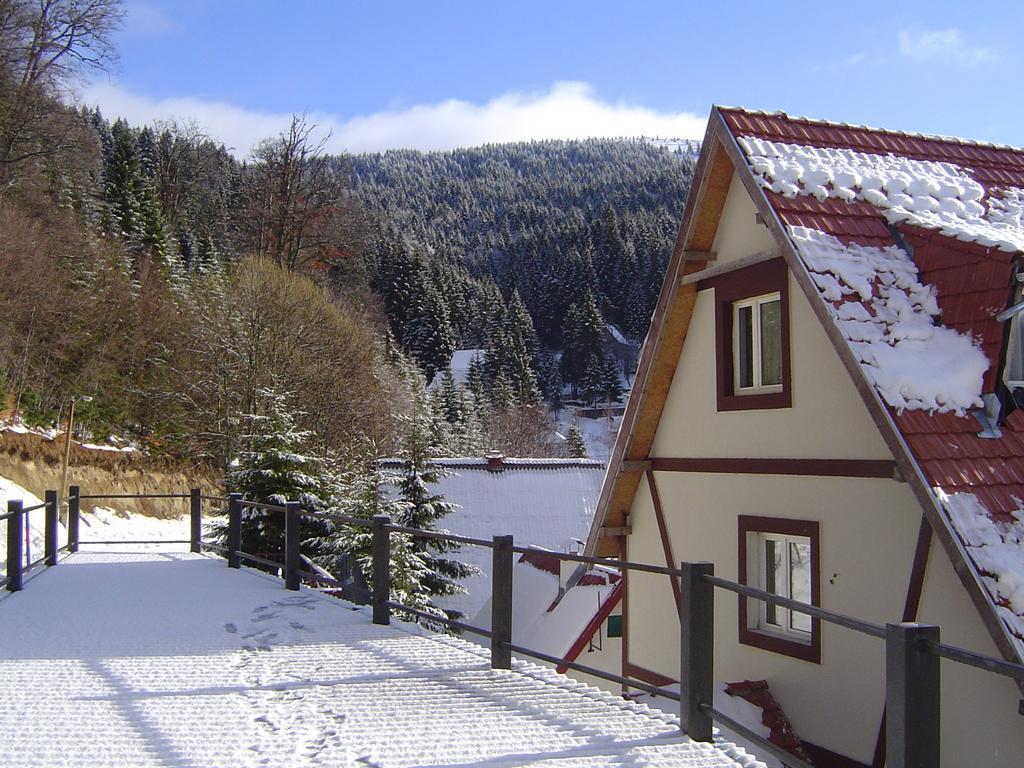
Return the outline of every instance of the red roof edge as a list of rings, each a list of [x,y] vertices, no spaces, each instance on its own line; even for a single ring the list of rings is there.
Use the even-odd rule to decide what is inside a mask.
[[[597,612],[591,619],[571,647],[566,656],[567,661],[575,661],[594,635],[611,613],[614,608],[621,602],[624,592],[624,583],[619,581]],[[557,667],[556,671],[560,674],[565,674],[569,668],[563,664]]]
[[[762,723],[770,729],[769,741],[807,763],[812,762],[801,741],[781,707],[771,694],[767,681],[762,680],[756,681],[747,680],[742,682],[726,683],[725,690],[730,695],[740,697],[762,710]]]

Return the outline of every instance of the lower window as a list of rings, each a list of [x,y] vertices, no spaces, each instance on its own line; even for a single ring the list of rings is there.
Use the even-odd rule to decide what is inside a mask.
[[[739,516],[739,569],[741,582],[776,595],[812,605],[819,606],[819,531],[817,522],[765,517]],[[799,611],[741,596],[739,638],[741,643],[815,662],[820,662],[820,632],[819,621]]]

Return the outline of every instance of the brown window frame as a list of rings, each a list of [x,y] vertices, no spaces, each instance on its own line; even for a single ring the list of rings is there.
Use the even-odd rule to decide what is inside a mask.
[[[747,535],[759,533],[806,537],[810,540],[811,552],[811,604],[820,608],[820,524],[816,521],[744,515],[738,515],[738,563],[739,583],[759,588],[758,583],[749,584]],[[814,663],[821,664],[821,624],[819,619],[812,617],[809,643],[804,643],[778,635],[752,628],[748,619],[748,597],[739,595],[738,612],[739,643]],[[750,610],[757,610],[757,605],[752,605]]]
[[[717,411],[731,411],[791,408],[792,404],[790,324],[789,314],[788,267],[782,257],[712,277],[700,283],[699,289],[712,288],[714,292],[715,307]],[[773,293],[779,293],[782,340],[782,390],[777,392],[739,394],[735,392],[733,323],[733,305],[737,302]]]

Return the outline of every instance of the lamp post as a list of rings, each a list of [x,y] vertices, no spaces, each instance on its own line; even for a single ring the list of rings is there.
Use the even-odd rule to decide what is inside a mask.
[[[59,495],[66,497],[67,489],[67,477],[68,473],[74,413],[74,407],[77,402],[91,402],[93,397],[84,395],[72,398],[70,404],[67,427],[63,462]],[[61,522],[67,524],[67,516],[62,507],[60,515]]]

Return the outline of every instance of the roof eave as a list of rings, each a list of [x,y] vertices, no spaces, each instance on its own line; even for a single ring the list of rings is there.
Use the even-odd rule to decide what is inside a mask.
[[[643,411],[656,360],[661,355],[668,314],[680,290],[680,277],[687,272],[700,270],[707,262],[690,260],[687,249],[691,239],[694,224],[706,198],[711,168],[722,145],[720,134],[725,122],[714,119],[719,108],[713,105],[694,175],[695,185],[688,195],[674,247],[647,335],[643,344],[636,374],[608,465],[591,529],[584,552],[592,556],[597,553],[603,539],[601,531],[612,511],[611,506],[627,478],[635,493],[642,471],[635,463],[647,459],[647,449],[637,453],[634,438],[639,417]],[[686,292],[696,293],[696,285],[682,287]],[[687,310],[692,314],[692,302]]]

